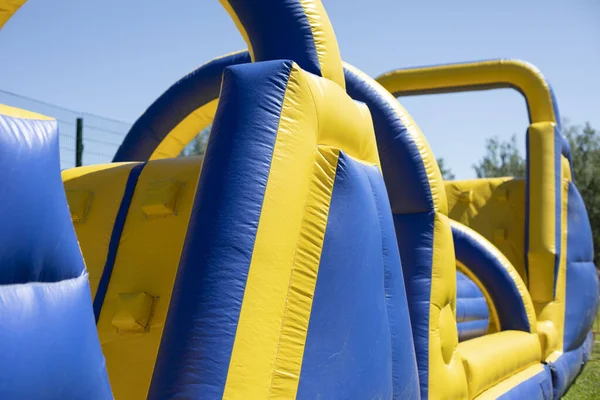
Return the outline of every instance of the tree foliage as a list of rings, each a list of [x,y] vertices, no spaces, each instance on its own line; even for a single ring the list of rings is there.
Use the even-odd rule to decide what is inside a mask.
[[[590,221],[594,238],[594,245],[595,261],[598,266],[600,259],[600,130],[594,129],[587,122],[584,127],[576,126],[569,126],[564,129],[565,134],[569,140],[571,146],[573,175],[576,186],[584,200]]]
[[[507,176],[520,177],[525,177],[525,160],[518,150],[516,135],[513,135],[509,141],[502,141],[497,137],[493,137],[486,140],[486,152],[484,156],[478,164],[472,165],[478,178],[493,177],[503,177]]]
[[[566,120],[563,124],[563,132],[570,142],[571,147],[573,176],[576,186],[584,200],[591,224],[594,240],[595,260],[597,264],[600,260],[600,130],[595,129],[587,122],[584,127],[572,125]],[[525,177],[525,160],[518,150],[516,138],[514,134],[509,141],[501,141],[496,137],[491,138],[486,141],[486,152],[484,156],[477,164],[473,165],[474,170],[479,178],[484,178],[508,176]]]
[[[443,158],[437,158],[437,163],[441,172],[443,180],[454,180],[455,176],[453,172],[450,168],[446,166],[445,161]]]
[[[184,149],[180,155],[182,157],[204,155],[206,148],[211,127],[211,125],[209,125],[198,134]]]

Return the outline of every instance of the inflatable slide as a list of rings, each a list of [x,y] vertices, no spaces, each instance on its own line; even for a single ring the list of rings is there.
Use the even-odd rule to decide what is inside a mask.
[[[58,124],[52,118],[5,106],[0,107],[0,168],[3,172],[0,210],[0,399],[545,399],[559,399],[577,375],[588,356],[599,290],[591,254],[591,232],[585,209],[571,176],[569,148],[560,131],[555,101],[539,74],[520,63],[491,62],[491,69],[516,65],[515,72],[528,101],[532,122],[528,132],[528,174],[526,178],[444,182],[434,156],[422,132],[394,96],[466,86],[476,73],[451,73],[448,81],[427,75],[430,69],[395,71],[375,80],[342,60],[333,29],[320,0],[221,0],[249,47],[208,62],[167,89],[132,126],[111,163],[59,170]],[[178,157],[186,145],[203,129],[212,124],[205,157]],[[0,8],[1,27],[24,1],[14,1]],[[482,78],[476,85],[493,85]],[[454,67],[439,67],[440,74]]]

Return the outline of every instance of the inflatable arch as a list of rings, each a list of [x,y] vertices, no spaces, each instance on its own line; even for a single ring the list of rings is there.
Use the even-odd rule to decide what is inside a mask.
[[[473,220],[452,221],[461,182],[444,183],[427,141],[392,93],[400,92],[377,82],[341,60],[333,30],[321,3],[315,0],[222,1],[250,48],[213,60],[170,87],[136,122],[110,164],[64,170],[62,174],[68,209],[58,175],[57,124],[46,117],[8,108],[0,109],[0,156],[10,196],[2,199],[0,218],[11,223],[0,227],[0,258],[7,267],[0,269],[0,324],[11,327],[0,338],[0,397],[156,399],[171,398],[408,398],[413,399],[558,398],[577,374],[589,345],[589,316],[598,299],[568,290],[572,286],[587,284],[591,237],[584,206],[570,178],[569,155],[552,120],[530,129],[528,140],[543,149],[540,164],[553,167],[557,153],[561,168],[541,183],[559,193],[551,205],[563,213],[547,221],[549,205],[528,219],[528,263],[519,264]],[[461,342],[457,302],[457,286],[461,285],[484,299],[490,311],[479,316],[491,326],[487,334],[476,338],[468,326]],[[205,157],[175,158],[192,138],[211,122],[212,126]],[[527,205],[542,203],[537,187],[528,188]],[[558,237],[531,231],[540,226],[555,226]],[[530,167],[530,177],[546,173],[539,167]],[[545,282],[532,291],[531,281],[543,278]],[[557,259],[557,270],[543,263]],[[83,267],[74,230],[88,271]],[[0,26],[8,17],[0,8]],[[457,282],[457,264],[464,277]]]

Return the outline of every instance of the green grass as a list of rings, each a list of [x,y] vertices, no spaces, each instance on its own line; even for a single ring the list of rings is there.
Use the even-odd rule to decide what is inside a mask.
[[[595,400],[600,399],[600,312],[594,324],[595,339],[592,358],[584,367],[584,368],[573,384],[563,398],[565,400]]]

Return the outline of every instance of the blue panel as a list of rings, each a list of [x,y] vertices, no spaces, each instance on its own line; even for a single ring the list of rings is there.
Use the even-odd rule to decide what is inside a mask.
[[[57,125],[55,121],[23,120],[0,115],[0,196],[2,200],[0,211],[0,284],[17,284],[35,281],[42,282],[55,282],[79,276],[85,269],[73,227],[60,174]]]
[[[567,271],[566,280],[566,306],[564,340],[564,350],[569,351],[580,347],[583,343],[588,332],[591,328],[598,311],[598,277],[594,262],[593,238],[589,218],[582,197],[573,183],[569,184],[568,203]]]
[[[518,330],[530,332],[530,326],[526,310],[520,292],[511,277],[499,261],[485,246],[477,236],[471,235],[466,231],[453,227],[452,231],[454,242],[456,259],[464,264],[479,280],[489,294],[498,314],[501,330]]]
[[[173,129],[190,114],[202,106],[214,100],[219,98],[223,71],[228,66],[250,62],[249,52],[245,51],[218,58],[200,67],[177,82],[158,98],[132,126],[113,158],[113,162],[132,161],[147,161],[158,146],[168,134]]]
[[[228,67],[225,71],[222,93],[207,149],[174,287],[166,323],[149,393],[149,399],[182,398],[218,398],[222,397],[254,243],[262,206],[284,96],[292,64],[291,62],[276,61]]]
[[[523,382],[498,398],[498,400],[548,400],[552,399],[552,383],[550,369],[546,366],[543,371],[537,374],[531,378]]]
[[[552,373],[554,395],[553,396],[554,399],[560,399],[581,371],[587,354],[588,347],[585,342],[583,345],[578,348],[568,352],[563,353],[558,360],[550,365],[550,369]]]
[[[488,330],[488,320],[474,320],[463,322],[458,322],[457,327],[459,340],[460,342],[482,336],[486,334]]]
[[[433,232],[434,218],[433,214],[423,213],[420,214],[394,215],[395,228],[401,256],[412,327],[419,372],[419,380],[421,384],[421,398],[428,399],[428,352],[429,330],[429,310],[431,290],[432,260]]]
[[[429,178],[417,145],[390,103],[379,94],[374,84],[367,82],[351,71],[345,69],[346,88],[349,96],[368,105],[372,115],[382,168],[394,218],[397,240],[401,256],[408,300],[421,385],[421,398],[428,398],[428,351],[429,329],[429,311],[432,269],[434,213],[433,199],[429,185]]]
[[[96,293],[93,304],[93,309],[96,322],[100,319],[99,318],[114,266],[122,233],[138,179],[145,164],[140,164],[132,168],[129,174],[124,191],[123,197],[117,214],[115,220],[108,248],[107,258],[103,270]]]
[[[307,338],[298,393],[298,399],[319,399],[349,398],[362,399],[385,398],[419,398],[419,390],[408,308],[404,288],[399,255],[393,229],[393,223],[382,177],[377,169],[355,162],[342,153],[339,160]]]
[[[456,318],[457,322],[462,322],[476,320],[485,320],[486,324],[489,316],[487,304],[485,298],[481,297],[482,298],[457,298],[456,309]]]
[[[31,399],[84,398],[107,399],[112,398],[104,361],[95,327],[87,275],[74,231],[60,174],[58,132],[55,121],[23,120],[0,115],[0,197],[2,201],[0,211],[0,399]]]
[[[247,33],[252,45],[255,61],[283,59],[295,61],[301,68],[316,75],[321,76],[321,69],[311,27],[307,18],[300,0],[264,0],[250,2],[246,0],[227,0],[234,10]]]
[[[484,298],[482,291],[480,290],[474,282],[461,272],[457,271],[456,273],[457,279],[457,298]]]
[[[87,274],[79,277],[50,283],[30,283],[23,285],[0,286],[0,361],[0,399],[30,399],[43,400],[66,399],[113,399],[97,334],[91,306],[91,297]]]

